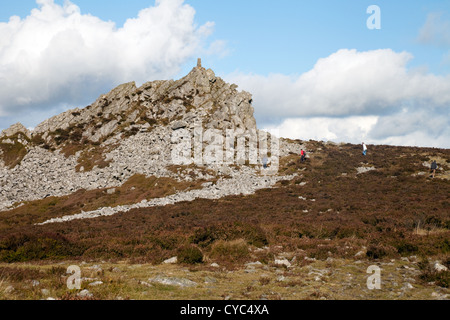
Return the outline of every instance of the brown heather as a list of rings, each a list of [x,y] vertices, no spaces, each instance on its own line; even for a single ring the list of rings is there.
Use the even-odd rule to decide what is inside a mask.
[[[111,206],[138,202],[143,199],[161,197],[176,191],[200,186],[163,179],[135,176],[112,194],[107,194],[105,190],[89,191],[82,190],[68,197],[46,199],[29,203],[17,209],[0,214],[0,260],[7,262],[47,259],[104,259],[156,263],[177,255],[179,248],[194,245],[211,261],[226,261],[231,265],[247,262],[246,248],[269,247],[295,252],[301,249],[304,256],[324,260],[329,257],[351,259],[364,245],[367,249],[366,259],[398,258],[404,256],[440,257],[445,259],[450,253],[450,181],[444,178],[450,167],[447,161],[435,179],[428,178],[428,169],[421,164],[436,157],[450,159],[450,150],[405,147],[371,146],[369,155],[363,158],[358,145],[334,145],[311,141],[306,143],[312,159],[302,165],[296,154],[282,159],[281,173],[298,172],[299,178],[292,181],[282,181],[273,189],[261,190],[251,196],[232,196],[217,200],[199,200],[161,207],[138,209],[108,217],[37,226],[32,224],[51,218],[85,211],[107,205]],[[373,166],[378,170],[356,175],[356,167]],[[274,255],[259,257],[268,263]],[[439,232],[417,232],[419,225],[421,230],[439,230]],[[426,175],[415,175],[424,171]]]

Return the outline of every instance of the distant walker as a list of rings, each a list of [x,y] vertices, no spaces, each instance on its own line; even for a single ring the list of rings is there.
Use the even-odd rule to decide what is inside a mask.
[[[301,162],[307,161],[306,160],[306,153],[302,148],[301,150]]]
[[[366,156],[367,155],[367,151],[368,149],[365,143],[364,142],[362,143],[363,149],[363,155]]]
[[[436,173],[437,168],[437,164],[436,160],[434,160],[431,165],[430,170],[431,175],[429,176],[432,178],[434,178]]]

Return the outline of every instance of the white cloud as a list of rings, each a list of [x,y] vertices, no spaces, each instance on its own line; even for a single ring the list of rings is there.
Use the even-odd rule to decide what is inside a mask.
[[[61,7],[52,0],[37,0],[38,8],[31,11],[30,15],[23,19],[15,16],[5,23],[0,23],[0,116],[23,113],[30,108],[52,109],[57,105],[89,103],[105,90],[109,90],[115,85],[129,81],[145,82],[150,80],[170,78],[180,71],[183,64],[204,49],[206,39],[212,32],[215,23],[209,22],[202,26],[197,26],[194,21],[195,10],[181,0],[156,0],[155,5],[140,11],[137,17],[126,21],[122,28],[117,28],[114,22],[104,21],[97,17],[80,13],[80,8],[67,0]]]
[[[279,130],[280,136],[295,139],[310,140],[308,139],[341,142],[353,142],[357,143],[365,140],[368,141],[368,134],[377,122],[379,117],[373,116],[368,116],[364,117],[360,116],[353,116],[355,117],[337,118],[324,117],[302,118],[291,118],[285,119],[280,125],[269,125],[264,129],[274,129]]]
[[[390,112],[398,108],[403,103],[413,100],[416,105],[432,103],[436,107],[445,107],[450,101],[450,76],[443,77],[425,73],[419,70],[410,71],[405,67],[413,57],[407,52],[397,53],[389,49],[361,52],[354,50],[343,49],[317,62],[313,69],[299,76],[289,76],[278,74],[271,74],[267,76],[240,74],[232,74],[227,77],[228,80],[238,83],[240,87],[253,93],[260,112],[272,116],[283,117],[328,116],[361,115],[370,115]]]
[[[442,46],[446,47],[450,46],[450,21],[444,19],[442,13],[431,13],[427,15],[427,19],[423,27],[420,29],[418,39],[419,42],[425,44],[429,44],[437,46]]]
[[[274,129],[279,131],[280,136],[295,139],[342,142],[346,142],[358,144],[363,141],[372,144],[379,144],[446,148],[450,148],[450,124],[448,119],[441,115],[427,117],[422,114],[412,114],[400,113],[386,116],[351,116],[338,118],[334,117],[290,118],[285,119],[281,124],[267,124],[264,129]]]
[[[206,50],[205,54],[209,56],[213,55],[214,56],[218,56],[219,58],[223,58],[229,55],[230,54],[230,50],[228,48],[228,44],[226,41],[222,40],[217,40],[213,42],[212,42],[208,49]]]
[[[450,22],[442,12],[438,13],[431,13],[427,15],[427,18],[425,23],[419,31],[417,41],[421,44],[438,48],[438,49],[446,51],[443,55],[441,61],[441,65],[445,66],[450,64],[450,51],[447,50],[450,48]]]
[[[238,84],[240,88],[253,93],[256,117],[263,120],[264,125],[277,128],[286,136],[295,138],[359,142],[363,139],[375,143],[393,142],[401,145],[450,146],[450,119],[449,115],[450,103],[450,76],[438,76],[420,69],[410,70],[406,66],[413,56],[405,52],[397,53],[389,49],[362,52],[344,49],[318,61],[312,70],[298,76],[271,74],[267,76],[242,74],[230,74],[227,79]],[[283,120],[281,125],[274,123],[273,119]]]

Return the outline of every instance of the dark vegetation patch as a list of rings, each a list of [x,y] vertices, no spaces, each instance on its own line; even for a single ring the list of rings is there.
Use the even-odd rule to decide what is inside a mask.
[[[0,148],[2,151],[2,156],[4,163],[7,167],[11,169],[13,168],[22,161],[22,159],[26,156],[27,152],[27,151],[26,147],[22,144],[18,142],[17,142],[13,144],[5,143],[0,143]]]
[[[83,171],[84,172],[91,171],[94,167],[103,168],[108,167],[112,160],[106,160],[105,154],[113,147],[105,147],[98,145],[94,145],[93,147],[84,149],[78,159],[78,164],[76,167],[77,172]]]
[[[27,269],[15,267],[0,267],[0,279],[5,280],[3,279],[7,279],[10,281],[18,282],[22,282],[27,280],[31,280],[39,278],[43,276],[43,274],[40,270],[36,269]]]
[[[423,258],[423,260],[419,262],[419,267],[421,272],[418,278],[424,283],[428,283],[432,282],[441,287],[448,288],[450,287],[450,257],[447,257],[443,265],[449,269],[445,271],[436,271],[433,265],[427,258]]]
[[[18,140],[22,140],[22,142],[30,143],[31,141],[24,133],[18,133],[13,136],[9,137],[3,137],[0,141],[0,156],[6,166],[11,169],[20,163],[26,155],[27,155],[28,151],[25,144],[18,141]],[[8,139],[14,143],[8,143],[4,142]]]
[[[184,264],[198,264],[203,262],[203,254],[201,250],[197,247],[193,245],[185,245],[187,246],[183,246],[177,251],[178,262]]]
[[[140,128],[138,127],[131,127],[131,128],[125,131],[124,132],[124,137],[127,138],[134,136],[140,132]]]
[[[76,257],[83,253],[85,249],[80,246],[70,242],[63,235],[56,233],[45,233],[41,234],[29,233],[20,233],[16,234],[12,234],[7,237],[0,237],[0,260],[4,262],[23,262],[33,260],[43,260],[50,259],[57,260],[72,257]]]
[[[240,239],[232,241],[224,241],[222,240],[215,242],[211,249],[210,256],[213,259],[217,261],[222,265],[229,264],[242,263],[247,262],[250,257],[249,247],[248,246],[247,241]]]
[[[0,235],[13,227],[25,226],[43,222],[49,219],[66,215],[78,214],[82,211],[90,211],[107,206],[114,206],[134,204],[146,199],[160,198],[174,193],[180,190],[198,189],[203,181],[193,182],[179,182],[170,178],[166,178],[146,177],[142,175],[135,175],[130,178],[120,187],[110,189],[114,192],[108,192],[108,189],[91,190],[89,191],[82,189],[68,196],[58,197],[49,197],[45,199],[27,202],[21,206],[10,211],[0,213]]]
[[[181,172],[186,172],[190,171],[189,175],[190,175],[191,178],[195,180],[199,179],[199,177],[197,173],[201,173],[204,176],[208,175],[213,177],[217,175],[216,174],[215,171],[206,167],[198,166],[194,164],[189,164],[191,165],[171,165],[166,167],[167,169],[175,174],[179,174]]]
[[[139,201],[140,195],[150,190],[163,190],[164,183],[155,188],[153,182],[138,176],[111,195],[105,195],[102,190],[91,193],[81,192],[69,199],[47,199],[31,204],[0,214],[1,243],[12,243],[0,250],[3,262],[24,257],[30,260],[58,257],[88,259],[127,259],[137,262],[159,263],[179,254],[179,248],[198,248],[209,260],[242,265],[255,251],[251,248],[271,248],[259,257],[265,263],[273,262],[272,249],[280,245],[283,251],[302,251],[304,255],[318,259],[337,258],[353,258],[364,245],[367,249],[366,259],[387,259],[413,255],[421,257],[447,257],[450,253],[450,222],[449,207],[450,181],[441,179],[430,179],[426,176],[412,176],[415,172],[426,170],[422,165],[424,156],[428,159],[437,156],[450,159],[450,150],[379,146],[370,146],[367,158],[362,156],[360,146],[323,144],[319,142],[307,142],[310,160],[301,164],[296,154],[282,160],[281,172],[298,172],[299,178],[282,183],[272,189],[262,190],[251,196],[232,196],[217,200],[199,200],[162,207],[138,209],[108,217],[37,226],[30,224],[54,217],[78,212],[83,204],[87,212],[89,207]],[[60,234],[65,238],[56,240],[57,249],[49,243],[46,255],[41,257],[28,250],[18,234],[38,237],[43,234]],[[355,168],[363,165],[374,166],[376,171],[357,175]],[[416,233],[418,227],[428,229],[439,228],[440,232]],[[167,182],[161,195],[174,191]]]

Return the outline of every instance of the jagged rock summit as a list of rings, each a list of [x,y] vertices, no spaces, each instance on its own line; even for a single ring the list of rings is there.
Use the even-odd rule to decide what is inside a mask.
[[[0,134],[0,138],[9,137],[14,137],[14,136],[22,134],[29,139],[31,138],[31,132],[20,123],[16,123],[7,129],[3,130]]]
[[[237,91],[237,85],[226,83],[211,70],[202,68],[200,58],[198,64],[186,77],[176,81],[172,80],[147,82],[138,88],[134,82],[127,83],[120,85],[106,94],[102,95],[92,104],[82,109],[77,108],[57,115],[41,123],[31,132],[19,123],[3,131],[0,136],[0,162],[13,169],[33,147],[40,147],[47,150],[62,152],[66,157],[78,154],[78,159],[82,154],[93,159],[92,154],[87,154],[91,147],[110,146],[141,132],[149,132],[166,128],[174,130],[201,125],[205,129],[232,129],[238,132],[257,131],[256,122],[253,115],[252,98],[250,93]],[[95,160],[93,165],[104,165]]]
[[[19,123],[0,133],[0,211],[19,205],[25,201],[37,200],[52,196],[65,196],[81,190],[92,190],[119,187],[136,174],[155,178],[165,177],[182,181],[191,181],[193,176],[203,179],[208,176],[204,169],[173,170],[172,152],[174,145],[172,140],[174,133],[200,127],[204,130],[215,129],[223,132],[230,129],[238,135],[257,131],[251,93],[237,90],[237,85],[226,83],[211,70],[203,68],[199,59],[198,65],[186,76],[176,81],[172,80],[147,82],[138,88],[134,82],[123,84],[101,96],[92,104],[84,108],[70,110],[42,122],[31,132]],[[262,187],[269,187],[279,179],[262,180],[247,167],[244,174],[241,169],[219,165],[207,167],[210,171],[209,178],[220,179],[227,177],[235,180],[219,184],[220,188],[209,185],[211,190],[184,196],[176,196],[176,201],[201,196],[219,196],[237,192],[251,192]],[[300,146],[284,143],[280,152],[299,151]]]
[[[74,131],[81,131],[82,138],[95,143],[109,138],[114,134],[118,139],[122,135],[129,135],[140,130],[149,130],[159,125],[171,125],[176,129],[182,127],[191,127],[196,123],[203,123],[206,128],[256,130],[256,122],[253,116],[252,97],[248,92],[238,92],[236,85],[225,83],[221,78],[217,77],[211,69],[206,70],[200,63],[188,75],[179,80],[158,81],[148,82],[137,88],[134,82],[122,84],[107,94],[101,96],[91,105],[83,109],[70,110],[45,121],[35,128],[33,135],[40,136],[49,146],[57,146],[66,130],[69,134]]]

